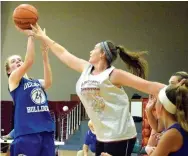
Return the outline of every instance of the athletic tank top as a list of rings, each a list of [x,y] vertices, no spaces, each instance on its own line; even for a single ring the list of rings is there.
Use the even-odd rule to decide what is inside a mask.
[[[110,82],[109,77],[110,73],[113,71],[114,67],[112,66],[101,73],[97,75],[91,75],[91,71],[94,66],[90,65],[85,68],[85,69],[81,75],[76,85],[76,91],[82,102],[89,117],[93,122],[96,134],[97,140],[103,142],[107,142],[125,140],[133,138],[137,135],[135,125],[132,117],[129,111],[129,102],[128,97],[123,88],[119,88],[115,86]]]
[[[38,80],[30,80],[23,78],[20,81],[19,86],[14,90],[10,92],[11,96],[12,96],[15,107],[14,122],[14,128],[15,134],[14,136],[15,138],[19,136],[29,134],[42,132],[46,131],[49,132],[53,132],[55,129],[55,125],[53,120],[51,117],[48,106],[47,96],[40,83]]]
[[[174,128],[178,130],[181,134],[183,138],[183,144],[181,148],[176,152],[170,153],[169,156],[187,156],[188,154],[188,132],[187,132],[177,123],[175,123],[175,124],[168,128],[167,130]]]

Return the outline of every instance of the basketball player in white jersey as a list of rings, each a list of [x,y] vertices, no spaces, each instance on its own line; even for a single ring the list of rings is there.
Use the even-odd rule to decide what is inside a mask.
[[[157,95],[160,89],[164,87],[164,85],[160,83],[147,81],[141,78],[146,78],[147,63],[141,56],[146,53],[143,52],[137,53],[126,52],[123,47],[119,46],[115,46],[112,42],[106,41],[98,43],[90,53],[90,58],[88,62],[84,60],[76,57],[69,52],[62,46],[51,39],[43,32],[39,25],[32,26],[33,32],[36,38],[38,38],[46,43],[50,48],[53,53],[65,64],[72,69],[76,71],[82,73],[76,85],[76,90],[84,106],[89,117],[92,121],[94,125],[96,133],[97,140],[96,147],[96,156],[100,156],[102,152],[106,152],[114,156],[130,156],[132,152],[135,142],[137,134],[134,122],[132,117],[129,112],[129,100],[127,95],[121,86],[128,86],[149,94]],[[136,76],[130,73],[116,68],[112,66],[113,61],[116,59],[118,54],[132,72],[139,76]]]

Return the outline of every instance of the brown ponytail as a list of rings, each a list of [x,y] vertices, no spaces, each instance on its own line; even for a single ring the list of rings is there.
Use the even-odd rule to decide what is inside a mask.
[[[132,73],[140,77],[145,78],[147,77],[148,71],[148,64],[146,60],[142,57],[144,55],[148,53],[144,51],[140,52],[130,52],[124,49],[124,47],[120,46],[115,46],[115,44],[113,42],[109,41],[103,41],[105,42],[101,42],[101,49],[105,52],[107,61],[110,66],[112,62],[113,63],[114,60],[116,60],[118,54],[119,54],[121,59],[123,60],[127,67],[130,71]],[[106,47],[106,43],[107,45],[109,47]],[[110,56],[109,54],[110,52]]]
[[[148,64],[146,60],[142,57],[144,55],[148,53],[146,51],[136,52],[130,52],[126,50],[125,49],[123,46],[117,46],[117,49],[119,52],[120,57],[124,62],[130,71],[131,72],[136,75],[143,78],[146,78],[148,73]]]
[[[167,88],[166,92],[167,96],[172,103],[176,105],[177,110],[175,115],[178,123],[179,123],[184,130],[188,132],[188,78],[181,86],[179,85],[171,85],[171,86]]]

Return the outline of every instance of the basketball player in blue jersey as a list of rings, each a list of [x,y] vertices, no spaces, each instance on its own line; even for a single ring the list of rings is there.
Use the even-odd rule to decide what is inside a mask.
[[[153,106],[156,110],[157,119],[161,121],[164,132],[162,136],[161,136],[156,148],[155,148],[147,155],[152,156],[187,156],[188,152],[188,98],[188,78],[185,79],[178,83],[178,79],[174,78],[173,79],[173,83],[168,86],[167,86],[160,90],[156,104],[154,101]],[[112,156],[109,154],[104,152],[100,155],[103,156]],[[176,73],[176,75],[180,76],[180,75]],[[157,126],[161,126],[161,125],[157,125]]]
[[[42,54],[43,58],[44,72],[44,80],[30,79],[29,78],[26,73],[31,67],[34,61],[35,50],[34,49],[34,37],[32,34],[31,30],[19,30],[27,35],[28,39],[26,56],[24,61],[22,61],[21,57],[17,55],[13,55],[8,58],[5,64],[6,72],[8,76],[8,85],[9,91],[13,99],[15,105],[14,124],[14,140],[11,146],[11,156],[16,156],[20,155],[29,156],[55,156],[55,150],[54,139],[53,135],[55,128],[54,122],[50,114],[48,106],[47,97],[45,90],[51,86],[52,82],[52,75],[48,57],[48,48],[43,44]]]
[[[146,147],[146,151],[148,154],[153,150],[155,146],[157,146],[159,140],[162,135],[163,131],[165,128],[161,121],[158,120],[153,114],[154,107],[156,102],[156,98],[152,97],[151,97],[148,102],[148,103],[146,107],[146,112],[149,123],[152,129],[150,137],[148,141],[148,143]],[[188,73],[184,71],[180,71],[175,73],[170,77],[169,82],[169,84],[178,84],[181,80],[186,79],[188,79]]]
[[[157,101],[155,105],[157,119],[161,121],[162,125],[165,129],[163,134],[160,138],[160,139],[156,148],[153,152],[150,153],[151,156],[160,156],[158,155],[165,156],[187,156],[188,152],[188,99],[188,78],[184,79],[183,83],[175,84],[175,83],[163,88],[159,93]]]

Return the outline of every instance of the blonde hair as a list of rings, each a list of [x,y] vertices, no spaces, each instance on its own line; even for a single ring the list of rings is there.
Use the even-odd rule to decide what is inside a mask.
[[[88,126],[91,127],[89,126],[93,126],[93,124],[91,120],[88,121]]]
[[[9,63],[9,58],[12,56],[9,56],[5,61],[4,65],[5,67],[5,72],[8,77],[11,75],[9,74],[8,73],[8,72],[10,68]]]
[[[11,75],[9,73],[8,75],[9,68],[10,70],[9,62],[9,58],[15,55],[10,55],[12,56],[7,57],[7,59],[6,59],[4,64],[5,68],[5,72],[8,77]],[[20,55],[16,55],[19,56],[21,59],[21,56]]]
[[[177,110],[175,116],[177,120],[177,121],[181,126],[184,130],[188,132],[188,79],[186,79],[184,83],[181,85],[170,85],[166,90],[166,94],[169,99],[172,103],[176,105]]]

